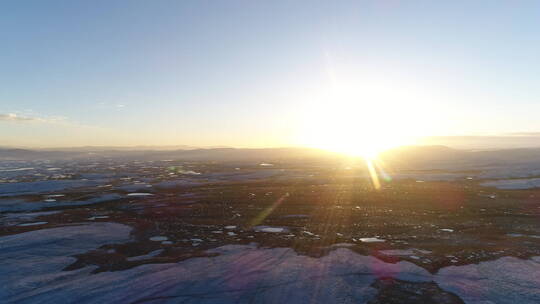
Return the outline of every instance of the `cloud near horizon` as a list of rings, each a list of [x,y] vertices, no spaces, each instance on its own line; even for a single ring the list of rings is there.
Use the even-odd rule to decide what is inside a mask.
[[[540,136],[540,132],[515,132],[511,133],[508,133],[508,135],[513,136],[525,136],[538,137]]]
[[[14,113],[0,113],[0,123],[1,121],[10,122],[17,122],[21,123],[28,122],[51,123],[53,123],[65,121],[65,118],[63,117],[41,118],[43,117],[22,116]]]

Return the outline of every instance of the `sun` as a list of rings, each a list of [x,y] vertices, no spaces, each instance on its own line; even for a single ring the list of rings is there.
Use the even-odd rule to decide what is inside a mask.
[[[346,139],[342,139],[341,143],[337,143],[326,146],[320,146],[320,148],[331,150],[355,157],[361,157],[367,160],[372,160],[377,158],[380,153],[394,146],[389,143],[384,145],[379,142],[374,142],[368,138],[364,137],[362,139],[358,139],[355,141],[350,142]]]
[[[321,99],[306,106],[303,117],[298,139],[301,145],[329,150],[371,160],[376,158],[381,152],[398,146],[414,144],[417,138],[418,131],[426,128],[421,123],[419,107],[400,95],[386,92],[396,87],[386,86],[368,87],[364,86],[342,87]]]
[[[376,159],[381,152],[407,143],[405,136],[401,136],[396,132],[390,129],[382,129],[374,124],[370,126],[365,126],[354,121],[349,122],[338,119],[334,120],[327,120],[328,124],[323,125],[311,128],[310,132],[305,133],[304,138],[304,144],[307,146],[333,151],[355,157],[361,157],[367,160],[371,160]]]

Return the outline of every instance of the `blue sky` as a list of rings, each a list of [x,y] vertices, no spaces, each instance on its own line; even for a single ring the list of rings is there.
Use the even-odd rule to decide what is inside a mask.
[[[540,59],[540,2],[536,1],[116,1],[52,1],[1,1],[0,6],[0,141],[3,145],[38,146],[123,145],[224,145],[248,147],[299,145],[306,130],[317,130],[340,121],[339,107],[350,122],[368,117],[387,131],[415,122],[414,135],[496,135],[514,132],[540,132]],[[355,122],[341,127],[354,128]]]

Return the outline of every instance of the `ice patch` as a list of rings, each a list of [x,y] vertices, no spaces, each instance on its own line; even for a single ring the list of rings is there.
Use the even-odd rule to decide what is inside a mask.
[[[149,193],[140,193],[134,192],[136,193],[128,193],[127,196],[134,197],[153,196],[155,194]]]
[[[540,261],[537,257],[530,260],[524,260],[512,257],[504,257],[496,260],[461,266],[452,266],[441,269],[435,277],[435,280],[441,288],[456,294],[467,303],[476,304],[494,303],[509,304],[517,303],[524,304],[540,303]]]
[[[288,232],[288,229],[284,227],[279,227],[261,226],[257,226],[253,227],[253,229],[258,232],[277,233]]]
[[[384,241],[386,240],[375,237],[369,237],[367,238],[360,238],[360,241],[363,242],[367,243],[382,242],[386,242]]]
[[[0,172],[12,172],[25,171],[32,170],[35,168],[31,167],[26,167],[28,168],[12,168],[4,169],[0,169]]]
[[[529,189],[536,188],[540,187],[540,178],[533,178],[529,179],[514,179],[500,180],[490,181],[484,182],[479,185],[489,187],[494,187],[498,189],[504,189],[508,190],[519,189]]]
[[[122,197],[118,194],[112,193],[110,194],[105,194],[85,200],[79,201],[62,201],[48,202],[44,201],[40,202],[31,202],[20,200],[12,200],[0,201],[0,212],[33,211],[48,208],[68,206],[80,206],[96,204],[117,199]]]
[[[3,214],[0,218],[0,224],[7,226],[11,226],[19,224],[21,222],[30,221],[36,218],[36,217],[45,216],[61,213],[61,211],[47,211],[49,212],[45,212],[23,213],[9,213]]]
[[[159,241],[159,242],[163,241],[167,241],[168,239],[168,237],[164,236],[153,236],[155,237],[150,237],[149,240],[154,241]]]
[[[520,178],[525,178],[540,175],[540,169],[539,165],[533,162],[529,162],[524,165],[504,165],[498,168],[492,168],[480,174],[477,178],[484,179],[497,179]]]
[[[159,255],[160,254],[164,251],[163,249],[159,249],[154,251],[153,251],[145,255],[130,257],[129,257],[125,260],[130,261],[139,261],[149,259]]]
[[[102,219],[106,219],[110,217],[108,216],[93,216],[87,219],[89,220]]]
[[[398,180],[407,179],[411,179],[418,183],[422,183],[432,181],[454,181],[460,179],[466,178],[466,175],[459,173],[399,173],[392,176],[392,178]]]
[[[530,235],[515,233],[510,233],[508,234],[507,235],[507,236],[514,237],[525,237],[536,238],[540,238],[540,236],[538,235]]]
[[[34,226],[47,224],[49,222],[42,221],[40,222],[34,222],[18,224],[17,226],[25,226],[23,227],[30,226]]]
[[[0,184],[0,196],[28,195],[35,194],[39,194],[49,192],[53,192],[68,189],[72,189],[86,187],[94,187],[107,182],[109,180],[48,180],[44,181],[29,182],[7,183]]]

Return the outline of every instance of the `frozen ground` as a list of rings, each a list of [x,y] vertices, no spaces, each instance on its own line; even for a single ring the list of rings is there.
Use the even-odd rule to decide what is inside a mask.
[[[539,164],[485,161],[475,166],[473,161],[454,167],[444,164],[434,169],[407,168],[380,175],[381,188],[375,189],[363,165],[328,162],[268,160],[230,162],[216,162],[95,160],[84,162],[11,162],[0,167],[0,303],[48,303],[71,302],[94,303],[367,303],[539,303],[540,224]]]
[[[524,260],[508,257],[479,264],[444,268],[434,275],[409,262],[386,263],[372,256],[363,256],[345,248],[337,248],[324,257],[316,258],[300,255],[288,248],[258,249],[253,245],[227,245],[208,251],[219,255],[214,257],[194,258],[176,263],[148,264],[121,271],[93,273],[95,265],[69,271],[62,270],[74,262],[72,255],[97,248],[108,243],[128,242],[130,228],[121,224],[107,223],[89,224],[39,230],[0,238],[1,251],[0,256],[0,296],[4,303],[53,303],[66,302],[89,303],[297,303],[367,303],[376,297],[378,292],[373,286],[375,280],[391,278],[411,283],[424,282],[435,282],[444,290],[453,292],[467,303],[538,303],[540,299],[540,257]],[[145,256],[139,256],[133,259],[139,260],[159,255],[162,251],[154,251]]]
[[[474,304],[497,303],[540,303],[540,257],[534,257],[528,260],[523,260],[512,257],[504,257],[496,260],[461,266],[450,266],[440,270],[434,279],[442,289],[456,293],[464,302]]]
[[[500,189],[529,189],[536,188],[540,187],[540,178],[532,178],[528,179],[509,179],[489,181],[481,183],[482,186],[489,187],[494,187]]]
[[[63,297],[58,294],[56,299],[47,297],[38,299],[34,296],[36,291],[49,289],[52,285],[56,288],[70,282],[76,277],[80,277],[81,272],[65,272],[61,270],[75,260],[72,255],[96,248],[107,243],[124,242],[129,240],[130,227],[114,223],[96,223],[90,224],[38,230],[24,233],[1,237],[0,242],[0,278],[0,297],[3,301],[15,303],[20,301],[33,302],[62,302]]]
[[[31,194],[36,194],[50,192],[59,191],[67,189],[74,189],[84,187],[92,187],[108,183],[107,180],[48,180],[46,181],[25,182],[13,183],[8,183],[0,184],[0,196],[7,196]]]
[[[58,200],[48,201],[46,198],[36,202],[32,202],[15,199],[10,199],[0,200],[0,212],[34,211],[57,207],[67,207],[82,206],[96,204],[114,200],[122,197],[121,195],[113,193],[105,194],[83,200],[72,201],[70,200]]]
[[[7,226],[17,225],[22,223],[31,221],[35,219],[36,217],[45,216],[56,214],[60,213],[62,211],[48,211],[44,212],[40,212],[22,213],[5,213],[0,216],[0,224]]]

